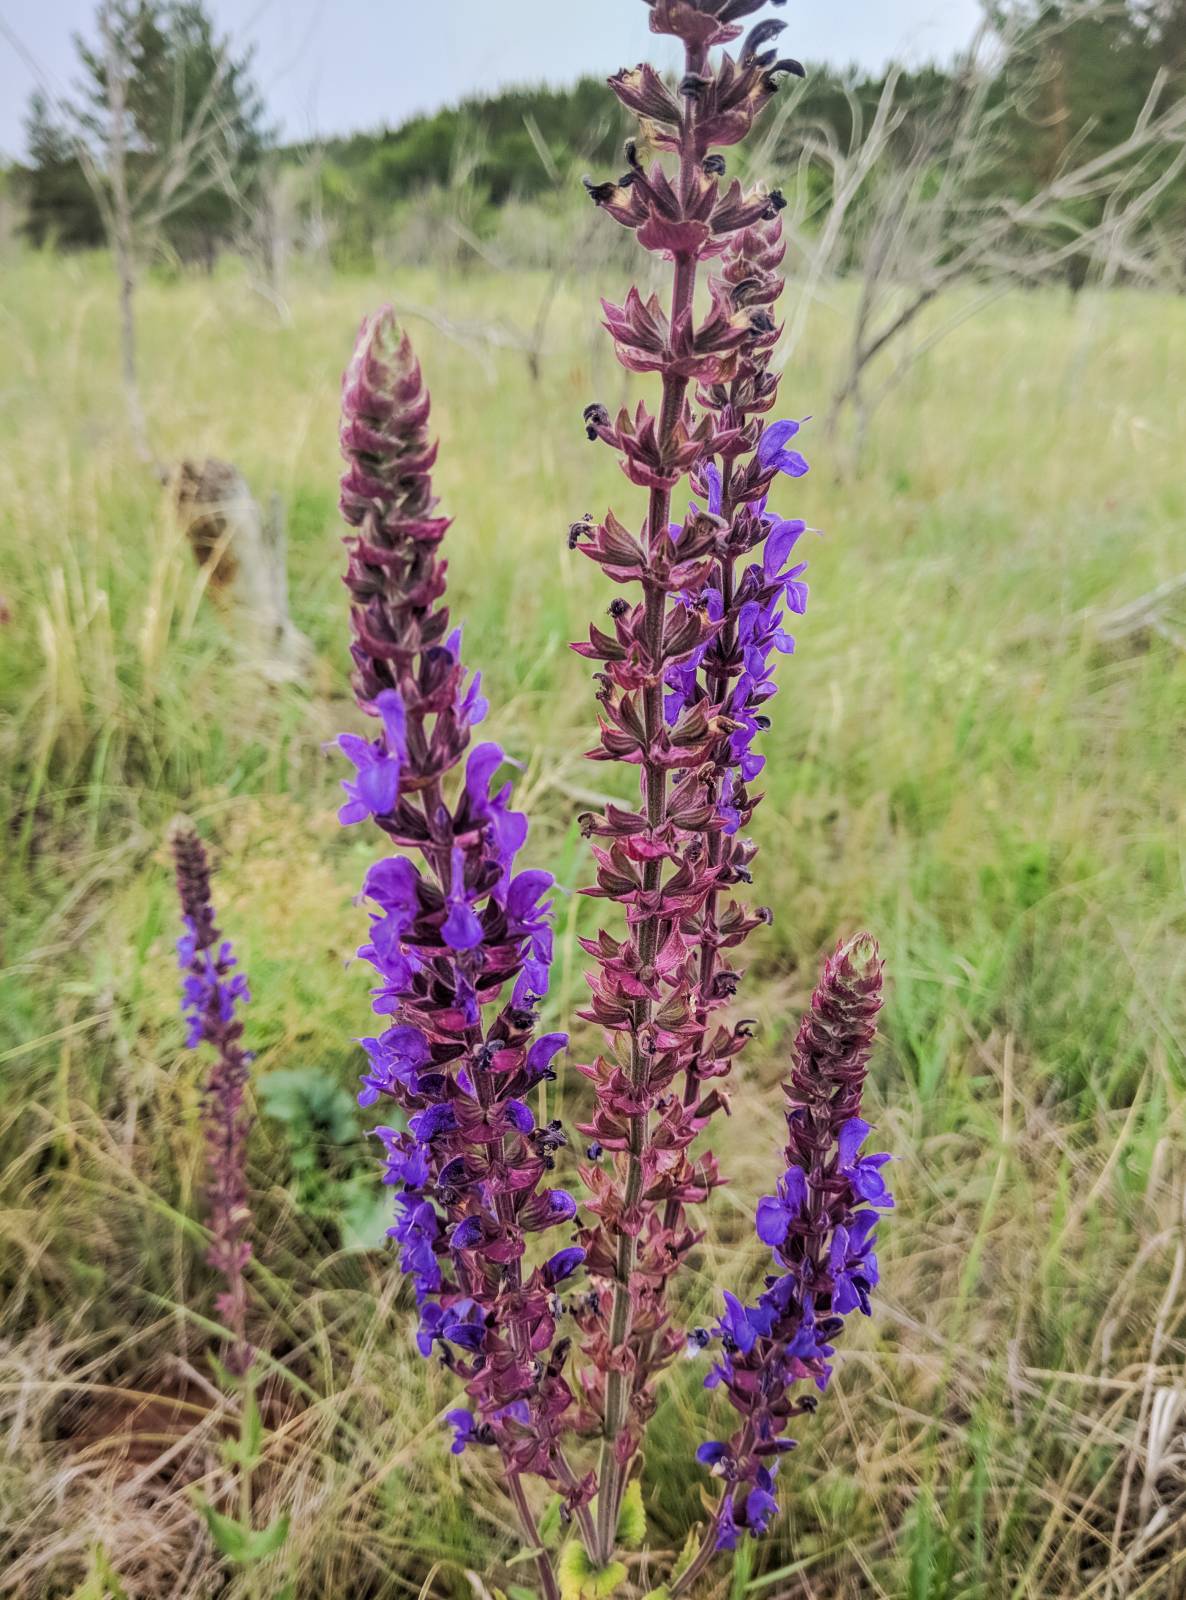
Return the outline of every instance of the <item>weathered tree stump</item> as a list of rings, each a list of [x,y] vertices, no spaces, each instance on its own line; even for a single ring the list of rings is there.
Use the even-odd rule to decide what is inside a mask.
[[[313,663],[313,651],[308,639],[294,625],[289,614],[286,534],[283,507],[278,495],[274,495],[266,516],[240,472],[231,464],[211,457],[201,461],[183,460],[173,476],[173,501],[178,521],[206,578],[208,593],[232,624],[249,656],[270,679],[287,680],[302,676]]]

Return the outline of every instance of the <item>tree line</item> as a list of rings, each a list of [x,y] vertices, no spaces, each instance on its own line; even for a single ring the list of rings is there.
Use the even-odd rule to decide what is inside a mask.
[[[157,185],[194,118],[202,121],[201,139],[191,140],[185,159],[203,165],[204,182],[178,183],[155,218],[152,247],[180,261],[211,262],[220,250],[242,243],[284,173],[315,171],[315,206],[342,260],[365,259],[395,213],[429,192],[465,189],[477,228],[512,200],[537,201],[570,190],[580,170],[605,171],[619,161],[625,126],[599,78],[585,78],[570,87],[512,88],[381,129],[326,140],[316,149],[278,143],[253,72],[252,55],[220,36],[202,0],[119,0],[105,9],[125,66],[128,183]],[[1022,0],[989,13],[1010,44],[995,70],[991,160],[978,165],[976,183],[1022,205],[1063,169],[1114,149],[1138,122],[1155,81],[1172,97],[1186,97],[1186,0]],[[77,90],[68,102],[53,104],[38,90],[29,102],[25,158],[9,177],[24,207],[26,234],[38,247],[83,248],[104,243],[103,196],[94,181],[93,153],[103,142],[110,100],[105,51],[79,37]],[[875,120],[886,93],[887,76],[815,66],[764,158],[786,168],[801,161],[815,138],[849,149]],[[923,133],[958,100],[964,63],[959,60],[895,75],[896,120],[884,152],[888,160],[909,161]],[[1149,221],[1186,236],[1186,181],[1177,176],[1158,193]],[[1091,226],[1096,196],[1079,202],[1084,226]],[[305,184],[300,205],[313,206],[312,185]],[[819,174],[821,204],[827,204],[827,182]]]

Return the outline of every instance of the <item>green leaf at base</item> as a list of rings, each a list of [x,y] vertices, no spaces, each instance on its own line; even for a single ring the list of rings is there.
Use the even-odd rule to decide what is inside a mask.
[[[582,1544],[575,1540],[564,1547],[560,1555],[558,1570],[562,1600],[607,1600],[628,1574],[623,1562],[613,1560],[603,1568],[595,1568]]]
[[[634,1478],[628,1484],[622,1502],[617,1531],[618,1542],[630,1550],[640,1550],[646,1541],[647,1526],[640,1479]]]
[[[199,1495],[195,1501],[219,1552],[229,1560],[241,1565],[253,1564],[279,1551],[287,1540],[290,1519],[284,1514],[265,1529],[255,1530],[235,1519],[219,1512]]]

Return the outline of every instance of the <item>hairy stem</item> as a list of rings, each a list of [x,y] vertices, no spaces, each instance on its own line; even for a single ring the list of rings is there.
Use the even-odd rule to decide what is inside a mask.
[[[699,985],[701,994],[707,997],[716,971],[718,948],[716,944],[718,891],[714,888],[707,897],[703,914]],[[717,576],[726,616],[731,617],[735,582],[734,559],[724,555],[718,563]],[[699,1065],[703,1057],[703,1038],[700,1052],[686,1074],[683,1095],[684,1105],[692,1105],[699,1093]],[[708,672],[707,681],[709,698],[715,704],[722,704],[728,692],[729,678],[727,671],[718,673]],[[731,480],[732,466],[726,468],[723,479],[721,516],[727,523],[732,518]],[[708,857],[711,867],[719,866],[723,847],[721,833],[713,832],[708,839]],[[730,619],[720,645],[721,656],[727,660],[733,646],[736,625]],[[669,1199],[665,1213],[665,1225],[670,1229],[678,1219],[679,1201]],[[706,1039],[710,1013],[705,1005],[702,1020]]]
[[[540,1548],[541,1540],[539,1529],[526,1497],[522,1482],[518,1474],[512,1473],[508,1475],[508,1494],[514,1505],[529,1547],[540,1551],[535,1560],[544,1600],[559,1600],[560,1592],[549,1554]]]

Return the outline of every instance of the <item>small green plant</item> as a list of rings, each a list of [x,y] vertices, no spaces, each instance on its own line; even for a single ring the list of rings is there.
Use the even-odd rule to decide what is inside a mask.
[[[376,1195],[372,1174],[362,1155],[360,1119],[356,1100],[327,1069],[311,1066],[280,1069],[260,1076],[256,1086],[263,1112],[283,1126],[287,1137],[291,1195],[297,1211],[338,1232],[341,1248],[367,1250],[384,1244],[389,1208],[382,1194]]]
[[[83,1581],[71,1594],[70,1600],[129,1600],[128,1593],[111,1564],[102,1546],[96,1546],[92,1551],[87,1575]]]

